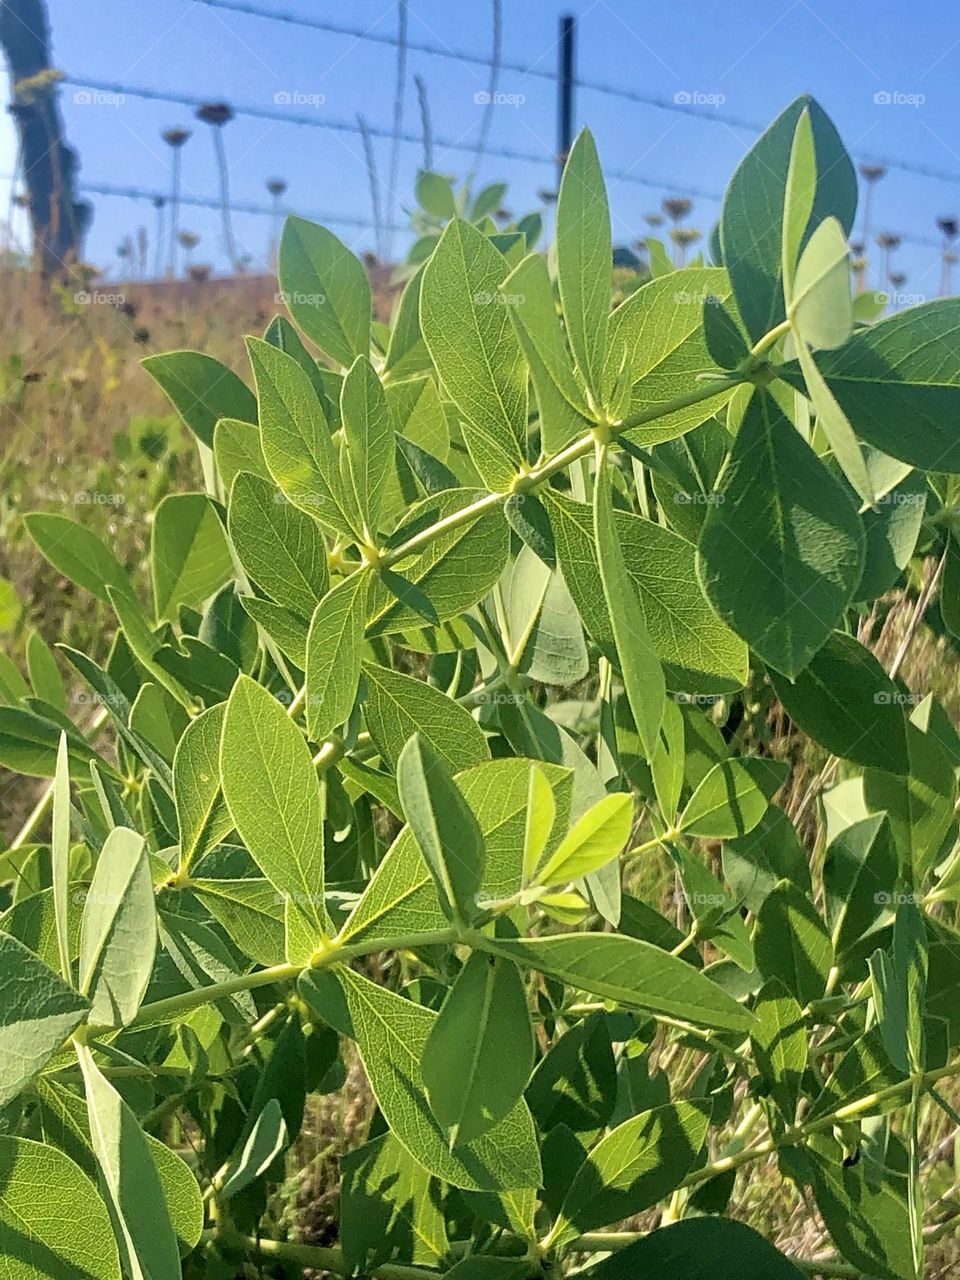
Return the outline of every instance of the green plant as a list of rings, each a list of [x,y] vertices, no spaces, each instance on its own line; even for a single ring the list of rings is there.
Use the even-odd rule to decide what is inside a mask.
[[[926,1147],[960,1074],[957,793],[960,740],[938,702],[912,693],[899,677],[910,639],[938,596],[941,627],[957,627],[958,301],[942,299],[868,325],[851,303],[846,241],[856,210],[856,175],[832,125],[814,101],[800,99],[758,141],[732,178],[708,265],[659,274],[610,313],[611,241],[604,183],[590,134],[578,138],[558,198],[555,282],[523,234],[452,219],[401,297],[391,329],[375,326],[363,268],[328,230],[291,218],[280,245],[280,287],[298,328],[326,357],[319,364],[283,317],[247,344],[257,394],[213,358],[184,350],[144,361],[197,438],[207,491],[166,496],[153,515],[149,609],[104,542],[55,512],[26,517],[32,539],[62,574],[115,612],[119,628],[106,665],[65,649],[98,713],[77,728],[56,658],[35,646],[27,680],[5,662],[0,763],[51,783],[3,859],[13,901],[0,922],[0,1242],[13,1277],[231,1277],[250,1264],[422,1280],[438,1272],[494,1280],[553,1275],[587,1259],[591,1277],[924,1276],[926,1252],[954,1229],[955,1188]],[[269,1237],[270,1197],[311,1095],[340,1088],[355,1045],[377,1104],[366,1142],[344,1156],[336,1248]],[[790,768],[772,755],[739,751],[738,712],[761,690],[828,759],[820,780],[843,779],[798,831],[775,798]],[[747,1174],[775,1161],[793,1203],[815,1205],[833,1241],[816,1259],[788,1256],[734,1215]],[[889,672],[858,638],[918,555],[938,555]],[[653,865],[665,892],[653,903],[635,892]]]

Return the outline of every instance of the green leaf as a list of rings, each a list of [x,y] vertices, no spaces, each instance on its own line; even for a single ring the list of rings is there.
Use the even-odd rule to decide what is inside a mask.
[[[617,934],[582,933],[533,939],[483,939],[484,949],[560,979],[575,989],[694,1024],[733,1030],[748,1030],[753,1017],[717,985],[683,961],[646,942]]]
[[[798,122],[805,111],[809,116],[817,177],[816,193],[805,227],[797,234],[805,203],[795,199],[796,184],[791,184],[791,200],[787,236],[790,245],[800,249],[804,237],[827,217],[836,216],[847,235],[852,228],[857,202],[856,173],[832,123],[817,102],[807,96],[796,99],[755,142],[735,172],[725,195],[720,225],[723,260],[729,270],[738,307],[751,341],[756,342],[785,318],[782,271],[787,185]]]
[[[53,654],[37,631],[31,631],[26,644],[26,655],[27,668],[34,695],[61,712],[66,712],[66,692],[62,677]]]
[[[343,509],[338,456],[322,406],[310,377],[294,357],[266,342],[251,338],[246,343],[257,387],[262,450],[269,471],[282,492],[297,507],[333,533],[351,535],[353,531]]]
[[[70,864],[70,785],[67,735],[62,732],[58,749],[56,770],[53,787],[51,841],[51,871],[58,953],[61,976],[72,985],[71,949],[69,944],[70,928],[70,897],[69,886]]]
[[[308,618],[327,591],[329,579],[326,544],[317,524],[266,480],[242,471],[235,479],[230,496],[228,519],[229,533],[244,568],[258,585],[279,605]]]
[[[615,650],[631,712],[648,759],[654,753],[658,740],[666,688],[663,670],[647,628],[643,610],[628,572],[614,524],[609,470],[605,455],[599,455],[594,498],[594,528],[600,574],[614,641]]]
[[[423,1077],[431,1110],[449,1136],[451,1150],[475,1140],[505,1117],[521,1098],[530,1076],[534,1054],[534,1035],[524,986],[515,964],[473,951],[448,994],[424,1048]]]
[[[833,948],[826,926],[808,899],[793,885],[782,881],[766,898],[758,913],[754,944],[757,966],[764,978],[777,978],[804,1008],[811,1001],[823,998],[833,960]]]
[[[360,519],[360,530],[365,533],[368,544],[375,545],[386,486],[394,467],[394,432],[382,385],[368,358],[358,357],[344,378],[341,396],[341,418],[345,449],[346,473],[355,507]]]
[[[607,331],[612,285],[612,252],[610,218],[606,190],[594,140],[589,130],[583,129],[578,136],[564,165],[557,206],[556,247],[557,275],[567,334],[579,372],[590,390],[596,407],[604,402],[603,374],[607,350]]]
[[[324,798],[307,743],[282,706],[271,694],[246,676],[239,677],[226,707],[220,751],[220,768],[223,790],[235,827],[263,873],[286,899],[289,908],[302,918],[304,926],[318,943],[326,928],[324,897]]]
[[[716,503],[708,510],[698,549],[697,568],[704,591],[718,613],[769,666],[793,679],[824,644],[856,591],[863,568],[864,533],[849,497],[766,393],[754,394],[736,438]]]
[[[309,625],[301,616],[269,600],[248,596],[241,596],[240,601],[245,611],[253,621],[259,625],[276,644],[280,651],[302,670],[306,668]]]
[[[556,803],[552,788],[542,769],[532,760],[529,765],[529,784],[523,841],[523,880],[524,886],[530,882],[546,848],[556,818]]]
[[[873,766],[903,775],[909,771],[906,726],[902,695],[871,652],[850,635],[836,631],[792,683],[776,673],[770,673],[773,686],[788,715],[807,734],[833,754],[865,766]]]
[[[960,298],[940,298],[894,314],[876,323],[857,329],[843,347],[819,356],[819,368],[828,386],[858,436],[889,455],[928,471],[960,472],[960,438],[951,426],[960,410],[960,361],[956,360],[955,337],[960,320]],[[787,365],[783,374],[793,386],[799,386],[799,368]]]
[[[538,1064],[526,1092],[526,1099],[541,1130],[546,1133],[559,1124],[576,1133],[596,1134],[605,1127],[613,1113],[617,1091],[617,1071],[605,1014],[592,1014],[581,1022],[576,1023],[554,1042]]]
[[[147,1139],[134,1114],[98,1068],[88,1046],[77,1044],[76,1049],[84,1079],[91,1137],[101,1176],[101,1185],[108,1202],[124,1269],[132,1280],[180,1280],[181,1271],[178,1241],[171,1222],[158,1172]]]
[[[587,875],[619,856],[629,838],[633,822],[633,800],[629,794],[617,793],[604,797],[580,818],[536,876],[536,881],[543,885],[564,884]]]
[[[907,724],[907,744],[910,772],[903,777],[882,769],[870,768],[864,772],[864,798],[868,809],[873,812],[887,811],[906,883],[921,883],[936,863],[943,843],[953,828],[958,783],[950,758],[934,733],[922,731],[912,720]]]
[[[526,460],[527,370],[511,321],[502,284],[509,270],[508,264],[486,236],[461,219],[450,221],[424,270],[421,298],[421,324],[425,341],[443,386],[460,411],[465,439],[473,462],[484,482],[493,490],[506,490]]]
[[[437,536],[423,549],[403,557],[392,566],[403,578],[417,586],[430,603],[440,623],[459,616],[480,600],[500,577],[509,555],[509,529],[498,513],[491,513]],[[397,598],[381,580],[373,579],[370,590],[368,625],[369,635],[384,635],[422,628],[424,620],[420,613]],[[455,515],[483,495],[477,490],[454,489],[426,498],[407,512],[412,522],[427,515],[431,524]]]
[[[746,645],[716,615],[696,577],[696,549],[692,543],[660,525],[629,512],[613,510],[614,529],[654,647],[664,666],[668,687],[686,692],[719,693],[740,689],[747,679],[749,657]],[[612,656],[613,632],[599,571],[591,509],[551,490],[545,497],[564,579],[589,633],[607,656]]]
[[[490,758],[484,733],[469,712],[439,690],[424,682],[384,667],[367,663],[363,667],[366,690],[364,713],[367,726],[382,756],[390,767],[396,769],[405,746],[414,733],[453,772],[478,764]]]
[[[236,879],[191,878],[191,889],[243,953],[259,964],[268,967],[282,962],[285,956],[284,937],[284,918],[282,897],[268,880],[258,877]]]
[[[703,1102],[682,1102],[656,1107],[630,1119],[606,1135],[591,1152],[569,1186],[558,1220],[550,1234],[552,1243],[565,1244],[578,1235],[647,1210],[677,1188],[692,1167],[706,1139],[711,1107]]]
[[[15,1097],[61,1047],[64,1041],[88,1014],[89,1002],[66,983],[9,933],[0,932],[0,1106],[4,1106]]]
[[[369,578],[364,572],[354,572],[329,591],[317,605],[312,617],[306,651],[306,720],[309,737],[318,742],[326,738],[348,718],[354,706],[360,677],[367,593]]]
[[[751,1039],[758,1068],[787,1122],[792,1123],[795,1117],[808,1057],[807,1032],[800,1005],[777,978],[771,978],[759,992],[754,1008],[757,1021]]]
[[[500,585],[505,626],[502,636],[511,666],[531,679],[548,684],[569,686],[585,678],[589,670],[589,661],[581,621],[561,573],[550,570],[539,555],[526,544],[503,576]],[[550,527],[545,511],[534,498],[522,499],[524,512],[535,502],[542,514],[549,533]]]
[[[233,575],[234,569],[221,522],[211,501],[205,494],[169,494],[157,506],[151,536],[151,558],[156,618],[160,621],[177,622],[180,606],[196,607],[213,595]]]
[[[745,760],[730,759],[718,762],[696,787],[678,821],[678,829],[686,835],[701,838],[731,839],[745,835],[757,825],[767,808],[767,799]]]
[[[422,1073],[425,1049],[438,1015],[376,985],[347,968],[339,971],[365,1070],[381,1110],[395,1137],[419,1164],[445,1181],[466,1189],[498,1191],[539,1185],[542,1174],[534,1127],[526,1104],[520,1100],[502,1120],[473,1142],[450,1150],[446,1136],[427,1103]]]
[[[340,1230],[344,1258],[348,1266],[366,1274],[382,1263],[397,1260],[408,1265],[440,1267],[449,1249],[444,1216],[436,1183],[427,1170],[417,1163],[391,1133],[386,1133],[347,1153],[341,1161],[342,1181],[340,1193]]]
[[[183,350],[148,357],[142,361],[143,367],[164,392],[184,421],[204,445],[213,448],[215,427],[219,419],[228,418],[254,423],[258,420],[255,396],[231,369],[205,353]]]
[[[66,517],[51,513],[39,512],[24,515],[24,523],[30,536],[42,554],[60,573],[104,603],[110,603],[107,592],[108,586],[132,598],[132,590],[128,575],[112,553],[94,533]]]
[[[801,1280],[804,1273],[754,1229],[736,1220],[712,1216],[692,1217],[656,1230],[585,1271],[590,1280],[632,1280],[641,1275],[657,1276],[662,1280],[742,1280],[745,1275],[757,1280]]]
[[[371,300],[370,286],[364,266],[335,235],[325,228],[291,215],[285,222],[279,251],[279,281],[284,302],[297,323],[318,347],[340,365],[349,367],[358,355],[368,356],[370,343]]]
[[[817,176],[815,145],[810,110],[805,106],[797,120],[792,142],[784,196],[784,210],[781,257],[781,271],[786,302],[792,302],[794,276],[801,248],[816,196]]]
[[[703,319],[705,312],[729,303],[731,292],[730,280],[724,269],[696,267],[655,279],[634,292],[611,314],[609,334],[610,361],[625,350],[628,375],[632,388],[628,412],[631,416],[659,411],[666,402],[696,390],[696,380],[702,373],[721,378],[725,370],[713,359],[708,348]],[[679,437],[718,413],[733,395],[733,384],[705,400],[624,432],[624,439],[643,448]]]
[[[157,941],[156,911],[152,877],[144,838],[128,828],[117,827],[108,835],[99,856],[83,909],[79,971],[81,992],[91,1000],[90,1022],[99,1026],[116,1027],[128,1024],[138,1011],[153,970]]]
[[[556,308],[553,289],[544,256],[534,253],[527,256],[504,281],[503,290],[517,337],[527,361],[538,404],[542,453],[546,456],[556,453],[589,427],[589,411],[584,394],[576,379]]]
[[[875,489],[867,461],[854,431],[823,377],[803,338],[797,343],[797,352],[806,388],[819,426],[825,435],[838,464],[861,499],[872,506],[876,501]]]
[[[232,819],[222,795],[220,780],[219,750],[225,709],[222,704],[210,708],[192,720],[181,737],[173,761],[173,780],[179,832],[181,872],[187,872],[194,862],[222,841],[232,828]]]
[[[121,1280],[119,1257],[107,1209],[93,1183],[70,1158],[54,1147],[20,1137],[0,1136],[0,1250],[5,1280]]]
[[[247,471],[269,480],[270,476],[262,451],[259,428],[254,424],[232,419],[221,419],[216,424],[213,447],[215,464],[224,492],[228,493],[237,474],[241,471]]]
[[[853,823],[840,832],[828,845],[824,859],[823,876],[826,912],[834,948],[839,960],[858,949],[889,920],[898,872],[897,854],[887,816],[881,813]]]
[[[401,750],[396,767],[398,788],[403,812],[435,880],[445,914],[451,919],[467,923],[478,915],[477,895],[483,882],[485,852],[482,835],[474,815],[453,779],[449,766],[419,733],[415,733]]]
[[[800,341],[816,349],[833,349],[841,346],[849,339],[853,326],[853,318],[850,287],[849,251],[845,232],[837,219],[831,216],[818,225],[809,239],[800,258],[793,283],[790,316]]]
[[[420,328],[420,301],[423,273],[422,265],[409,280],[401,296],[394,318],[384,368],[385,375],[391,380],[405,378],[431,369],[431,361]]]
[[[224,1199],[229,1199],[242,1191],[266,1172],[288,1144],[289,1140],[283,1114],[278,1100],[272,1096],[258,1115],[242,1148],[228,1165],[223,1177],[219,1190]]]

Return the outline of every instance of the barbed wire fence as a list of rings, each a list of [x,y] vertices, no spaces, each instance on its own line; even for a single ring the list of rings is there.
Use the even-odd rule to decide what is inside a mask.
[[[575,120],[574,93],[583,90],[656,111],[755,134],[763,132],[761,123],[726,112],[713,96],[681,91],[668,98],[577,73],[575,47],[577,19],[561,17],[556,68],[504,57],[500,49],[500,5],[494,2],[494,50],[489,54],[410,37],[401,3],[396,34],[324,18],[272,9],[244,0],[192,0],[193,4],[247,18],[396,49],[401,76],[398,93],[404,90],[406,56],[415,53],[476,66],[490,75],[487,107],[495,105],[497,76],[504,71],[538,82],[555,93],[558,136],[555,150],[506,145],[489,141],[491,113],[486,111],[479,139],[445,136],[403,126],[403,110],[396,107],[390,125],[317,113],[316,104],[296,101],[310,96],[285,91],[274,95],[273,105],[242,102],[214,102],[195,94],[122,81],[66,74],[61,81],[76,103],[136,99],[188,109],[213,127],[222,162],[222,137],[217,138],[217,128],[235,117],[362,138],[366,166],[371,169],[371,141],[388,143],[391,150],[386,210],[378,194],[376,173],[371,171],[374,212],[342,212],[307,209],[281,199],[288,187],[283,180],[267,181],[271,202],[208,198],[178,190],[179,149],[190,135],[186,129],[168,129],[163,136],[172,145],[173,188],[159,189],[133,183],[81,181],[78,188],[84,195],[151,203],[157,214],[153,276],[176,274],[177,247],[176,212],[179,205],[220,211],[228,228],[231,212],[270,218],[272,226],[265,267],[275,246],[277,220],[287,213],[297,213],[334,226],[376,231],[379,252],[390,252],[393,234],[408,229],[396,219],[397,158],[401,144],[418,146],[429,162],[431,151],[474,154],[474,171],[480,155],[541,167],[545,170],[544,194],[554,194],[557,186],[548,170],[560,172]],[[892,172],[952,185],[960,185],[960,172],[872,151],[854,153],[866,196],[851,246],[860,287],[866,283],[868,261],[881,269],[877,284],[896,289],[906,278],[893,268],[892,256],[902,243],[933,251],[941,270],[940,292],[948,291],[959,222],[949,215],[935,219],[939,237],[907,229],[875,231],[874,188]],[[723,194],[665,176],[606,167],[607,178],[662,194],[665,205],[683,208],[672,229],[690,212],[689,202],[699,200],[719,206]],[[422,77],[415,77],[423,119],[427,114]],[[221,165],[221,182],[226,191],[227,166]],[[145,254],[141,244],[140,269],[145,276]],[[169,253],[162,254],[162,237],[169,241]],[[637,228],[637,240],[642,246],[643,232]],[[165,211],[170,225],[162,230]],[[244,269],[234,256],[234,269]],[[659,209],[647,221],[655,223]],[[891,95],[876,94],[878,102]]]

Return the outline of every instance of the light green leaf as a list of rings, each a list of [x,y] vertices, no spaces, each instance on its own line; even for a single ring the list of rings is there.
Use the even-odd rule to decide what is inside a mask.
[[[307,743],[280,703],[265,689],[246,676],[239,677],[227,705],[220,750],[220,769],[224,796],[238,832],[263,873],[304,920],[318,943],[327,926],[324,899],[324,798]]]
[[[269,480],[270,476],[262,450],[259,430],[257,425],[235,419],[221,419],[217,423],[214,433],[213,450],[216,467],[224,493],[228,493],[237,474],[241,471],[247,471]]]
[[[204,494],[170,494],[162,500],[156,510],[151,537],[151,558],[156,618],[160,621],[177,621],[180,605],[197,606],[211,596],[233,575],[234,569],[221,522],[209,498]]]
[[[854,489],[864,502],[872,505],[876,500],[874,485],[864,453],[853,429],[829,388],[803,338],[797,342],[797,352],[806,387],[818,424],[822,428],[836,460]]]
[[[489,760],[489,751],[484,734],[469,712],[439,690],[424,682],[390,669],[372,664],[364,664],[363,670],[366,687],[364,710],[367,726],[380,752],[391,768],[397,768],[400,757],[409,739],[415,733],[453,772]]]
[[[365,533],[368,544],[375,545],[386,486],[394,467],[394,432],[382,385],[367,357],[358,357],[344,378],[341,396],[341,415],[345,452],[345,467],[355,508],[360,520],[359,531]]]
[[[191,889],[244,954],[259,964],[269,967],[284,960],[284,917],[282,896],[268,880],[258,877],[236,879],[191,878]]]
[[[178,1244],[166,1204],[163,1189],[147,1138],[132,1111],[97,1067],[90,1050],[86,1045],[76,1044],[76,1051],[84,1078],[91,1139],[101,1175],[101,1184],[107,1198],[124,1269],[132,1280],[181,1280],[181,1270]]]
[[[180,872],[187,872],[193,863],[222,841],[232,828],[232,818],[221,793],[219,755],[225,707],[221,704],[212,707],[191,721],[180,740],[173,761],[173,780],[180,839]]]
[[[647,1210],[677,1188],[692,1167],[706,1139],[710,1115],[708,1102],[682,1102],[656,1107],[631,1118],[601,1139],[575,1176],[565,1196],[558,1220],[550,1234],[553,1243],[562,1244],[585,1232]]]
[[[266,480],[247,472],[240,472],[235,479],[230,497],[228,519],[229,533],[244,568],[253,580],[279,605],[308,618],[327,590],[329,580],[326,544],[317,524]]]
[[[655,750],[662,718],[666,688],[663,669],[652,642],[634,585],[627,571],[625,559],[614,525],[610,477],[605,453],[599,455],[594,498],[594,527],[600,574],[614,641],[614,646],[630,709],[648,760]]]
[[[525,967],[532,967],[563,981],[575,989],[694,1024],[736,1030],[749,1030],[753,1017],[719,987],[684,961],[649,943],[617,934],[583,933],[533,939],[483,939],[482,946],[493,954],[504,956]]]
[[[136,1015],[150,980],[157,946],[157,926],[153,882],[144,838],[128,828],[118,827],[109,833],[99,856],[83,909],[79,969],[81,992],[91,1000],[90,1022],[101,1027],[125,1026]]]
[[[614,509],[614,529],[651,638],[664,667],[668,687],[685,692],[718,693],[739,689],[747,679],[749,657],[746,645],[716,616],[696,576],[696,546],[672,531],[632,513]],[[590,635],[608,656],[612,656],[613,633],[600,576],[591,509],[551,490],[546,500],[565,582]]]
[[[523,842],[523,883],[528,885],[547,845],[556,817],[556,804],[551,786],[542,769],[532,760],[529,765],[529,784]]]
[[[310,377],[294,357],[266,342],[251,337],[246,344],[257,388],[262,451],[270,473],[282,492],[297,507],[335,534],[352,534],[352,529],[341,504],[338,454],[322,406]]]
[[[339,971],[362,1059],[374,1093],[393,1134],[417,1162],[443,1180],[464,1189],[496,1191],[540,1185],[542,1173],[536,1136],[530,1113],[522,1100],[500,1121],[475,1141],[450,1150],[446,1136],[427,1103],[422,1073],[425,1049],[438,1016],[345,968]]]
[[[421,293],[421,323],[423,335],[442,384],[461,414],[465,440],[476,469],[490,489],[506,490],[525,462],[527,411],[527,369],[511,321],[502,284],[510,268],[504,258],[485,235],[459,218],[449,222],[424,271]]]
[[[825,643],[855,593],[863,569],[864,533],[848,495],[767,395],[755,392],[736,438],[716,503],[709,508],[698,548],[697,568],[704,591],[719,614],[769,666],[793,679]]]
[[[534,253],[527,256],[504,281],[503,290],[517,337],[528,363],[538,405],[542,454],[549,456],[557,452],[589,427],[589,411],[584,394],[575,377],[561,326],[545,259],[541,254]]]
[[[148,357],[141,362],[143,367],[165,393],[184,421],[204,445],[213,448],[215,426],[220,419],[230,418],[252,423],[257,422],[257,407],[255,397],[232,369],[204,353],[183,350]]]
[[[423,1061],[423,1077],[431,1110],[448,1135],[451,1149],[471,1143],[505,1117],[522,1097],[534,1062],[534,1038],[524,985],[515,964],[473,951],[450,990],[427,1041]]]
[[[709,353],[703,324],[704,306],[729,305],[732,290],[727,272],[720,268],[691,267],[649,282],[630,295],[611,315],[609,337],[610,360],[623,350],[632,391],[628,411],[630,415],[655,412],[666,402],[696,389],[696,380],[702,373],[720,378],[725,373]],[[625,439],[645,448],[681,436],[719,412],[734,393],[732,385],[705,400],[625,432]],[[611,380],[615,373],[612,366],[607,375]]]
[[[786,301],[790,303],[793,293],[793,280],[803,240],[812,212],[816,194],[817,178],[815,146],[810,111],[805,106],[797,121],[792,143],[784,197],[784,209],[781,271]]]
[[[801,342],[817,349],[833,349],[841,346],[849,339],[853,326],[853,318],[850,287],[849,252],[846,235],[838,220],[831,216],[818,225],[809,239],[800,258],[793,283],[790,317]]]
[[[93,1183],[70,1158],[54,1147],[20,1137],[0,1136],[0,1249],[5,1280],[121,1280],[119,1257],[107,1209]]]
[[[482,836],[475,817],[454,781],[447,762],[416,732],[401,750],[396,767],[398,788],[403,812],[435,880],[445,914],[451,919],[467,923],[478,913],[477,896],[483,881],[485,851]]]
[[[284,225],[279,252],[279,279],[283,299],[297,323],[318,347],[340,365],[349,367],[357,356],[369,354],[371,309],[370,285],[363,265],[335,235],[325,228],[291,215]]]
[[[612,252],[610,218],[606,190],[594,140],[588,129],[579,134],[564,165],[557,206],[556,251],[558,281],[567,334],[579,372],[590,389],[595,406],[602,405],[604,396],[604,365],[607,352],[607,329],[612,287]]]
[[[62,732],[58,749],[56,770],[53,787],[51,846],[51,870],[60,973],[68,984],[72,984],[71,950],[69,945],[70,925],[70,898],[69,885],[70,863],[70,785],[67,737]]]
[[[437,536],[424,548],[403,557],[390,567],[417,587],[429,601],[440,623],[461,615],[480,600],[499,578],[509,555],[509,528],[499,512],[487,514]],[[381,580],[373,579],[368,604],[368,630],[370,635],[391,634],[423,628],[424,620],[421,614],[395,596]],[[406,512],[411,523],[429,516],[430,524],[454,516],[483,495],[481,490],[452,489],[424,499]]]
[[[306,654],[306,720],[308,733],[313,741],[319,742],[344,723],[354,707],[360,676],[368,581],[368,575],[355,571],[329,591],[317,605],[311,621]]]
[[[717,763],[697,785],[678,821],[679,830],[689,836],[700,838],[731,839],[745,835],[757,825],[767,808],[767,799],[748,766],[739,759],[728,759]]]
[[[628,840],[633,822],[633,800],[629,794],[617,793],[605,797],[599,801],[580,818],[536,876],[536,881],[543,885],[559,885],[586,876],[617,857]]]

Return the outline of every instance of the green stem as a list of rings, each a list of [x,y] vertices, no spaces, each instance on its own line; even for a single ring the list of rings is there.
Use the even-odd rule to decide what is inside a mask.
[[[398,935],[355,943],[340,943],[335,939],[322,945],[308,964],[285,963],[259,970],[217,983],[204,986],[142,1006],[126,1029],[165,1023],[196,1008],[241,992],[273,984],[295,981],[306,968],[325,969],[358,957],[380,952],[405,950],[457,942],[459,933],[452,928],[428,932]],[[85,1029],[85,1040],[105,1035],[116,1028],[90,1027]]]
[[[345,1276],[350,1275],[353,1270],[346,1262],[340,1249],[249,1237],[237,1237],[229,1234],[224,1238],[227,1244],[241,1244],[253,1258],[260,1257]],[[363,1274],[376,1280],[437,1280],[438,1272],[413,1266],[386,1263],[372,1268]]]

